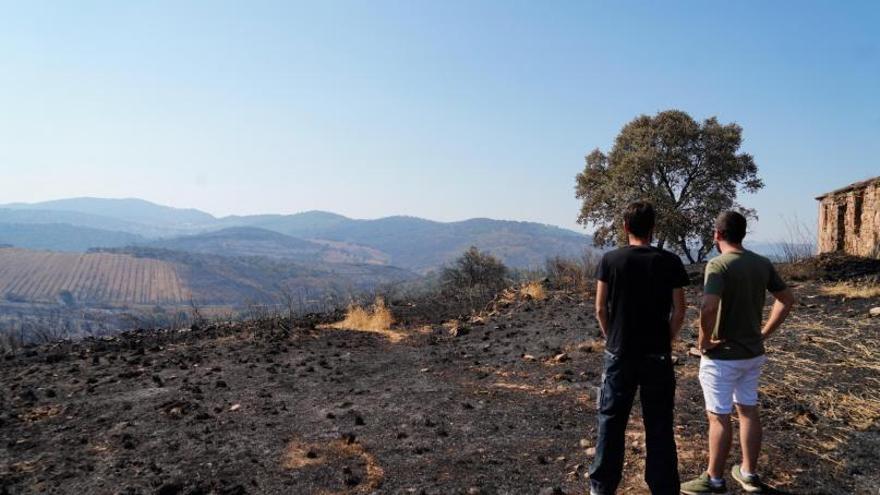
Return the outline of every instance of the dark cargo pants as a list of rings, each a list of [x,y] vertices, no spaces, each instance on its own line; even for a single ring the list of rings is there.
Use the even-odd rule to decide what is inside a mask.
[[[678,495],[680,488],[673,425],[675,379],[671,356],[667,354],[655,354],[633,357],[622,357],[606,352],[602,385],[599,397],[598,423],[598,439],[594,461],[590,468],[591,489],[601,495],[609,495],[615,492],[621,480],[625,449],[625,431],[637,389],[639,391],[646,437],[646,458],[645,479],[653,495]]]

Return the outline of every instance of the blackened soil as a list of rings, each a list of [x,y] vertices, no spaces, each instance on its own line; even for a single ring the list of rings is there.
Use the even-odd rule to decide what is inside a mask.
[[[586,298],[552,292],[544,302],[519,298],[500,305],[486,318],[467,323],[455,338],[443,325],[398,329],[407,337],[399,341],[383,334],[340,330],[296,329],[288,336],[235,328],[183,342],[169,334],[155,339],[126,337],[113,341],[44,347],[3,359],[0,369],[0,493],[154,494],[364,494],[375,493],[488,494],[588,493],[587,470],[595,441],[595,387],[600,383],[602,346]],[[878,415],[880,320],[864,316],[871,301],[852,304],[819,296],[815,286],[798,288],[804,302],[785,330],[770,343],[770,362],[763,387],[766,446],[762,461],[765,479],[788,493],[876,493],[879,444]],[[676,347],[678,384],[677,430],[682,478],[697,476],[704,467],[706,423],[696,376],[698,360],[687,352],[695,331],[688,327]],[[623,493],[648,493],[642,480],[644,437],[637,406],[630,424]]]

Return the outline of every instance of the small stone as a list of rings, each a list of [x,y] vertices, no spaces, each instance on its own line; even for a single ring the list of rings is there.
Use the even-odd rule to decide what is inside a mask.
[[[539,495],[564,495],[564,491],[559,487],[555,487],[546,487],[542,488],[539,492]]]
[[[228,409],[231,411],[236,411],[240,409],[242,405],[238,404],[234,404]]]
[[[595,447],[591,447],[587,449],[586,448],[585,454],[590,457],[594,457],[596,454],[596,449]]]
[[[872,317],[880,317],[880,307],[874,307],[869,310],[869,315]]]
[[[530,354],[525,354],[521,357],[526,361],[534,361],[536,360],[535,356],[534,356]]]
[[[558,354],[553,358],[555,362],[564,362],[569,360],[569,357],[567,353],[562,353]]]
[[[580,447],[582,448],[586,448],[590,447],[591,444],[588,438],[582,438],[579,442]]]
[[[689,355],[696,357],[702,357],[702,354],[700,350],[695,347],[691,347],[688,352]]]

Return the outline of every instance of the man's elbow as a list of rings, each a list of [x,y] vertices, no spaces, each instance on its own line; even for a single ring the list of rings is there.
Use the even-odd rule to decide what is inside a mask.
[[[777,299],[780,303],[788,309],[794,306],[796,300],[791,289],[787,289],[781,292],[783,293],[778,294]]]

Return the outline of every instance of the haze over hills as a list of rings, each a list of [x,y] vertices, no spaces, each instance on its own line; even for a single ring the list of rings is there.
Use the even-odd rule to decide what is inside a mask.
[[[47,201],[35,203],[11,203],[0,207],[15,210],[43,210],[77,213],[120,220],[128,223],[175,229],[189,229],[211,224],[217,220],[210,214],[194,209],[183,209],[159,205],[145,200],[134,198],[112,199],[82,197]]]
[[[580,256],[590,245],[590,237],[567,229],[529,222],[474,219],[457,222],[438,222],[414,217],[396,216],[372,220],[359,220],[328,212],[314,211],[288,215],[274,214],[217,218],[200,210],[172,208],[137,199],[76,198],[28,204],[18,203],[0,206],[0,242],[26,248],[47,248],[46,242],[36,242],[34,236],[12,235],[17,230],[10,225],[42,224],[47,236],[53,237],[52,249],[74,251],[83,249],[83,238],[94,238],[93,247],[118,247],[131,244],[214,254],[270,256],[308,261],[313,258],[328,262],[389,264],[413,271],[426,272],[449,262],[471,245],[495,254],[511,267],[535,267],[551,256]],[[227,230],[221,234],[199,236],[231,227],[252,227],[257,229]],[[133,234],[144,239],[111,236],[109,232]],[[66,224],[54,236],[48,224]],[[287,238],[269,238],[266,231],[284,234]],[[79,226],[108,232],[77,232]]]
[[[144,242],[145,237],[127,232],[72,225],[65,223],[0,223],[0,244],[5,244],[33,249],[69,252],[83,252],[96,246],[107,247],[120,247]]]

